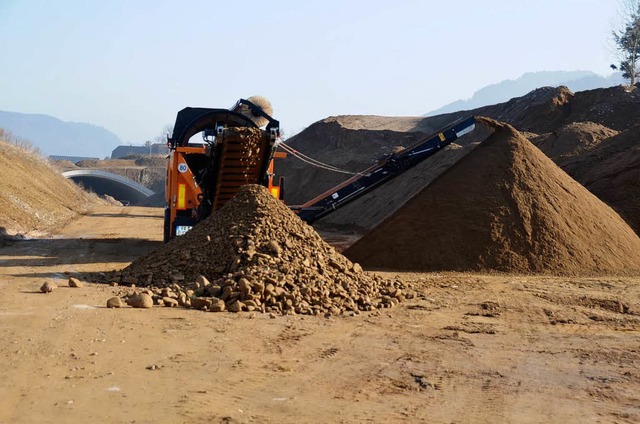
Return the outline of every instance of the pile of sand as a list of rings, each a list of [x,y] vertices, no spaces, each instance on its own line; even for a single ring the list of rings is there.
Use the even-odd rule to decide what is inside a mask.
[[[635,231],[640,235],[640,124],[632,128],[604,141],[594,148],[572,158],[563,164],[563,168],[574,178],[590,191],[616,210]]]
[[[347,257],[369,267],[414,270],[496,271],[527,273],[582,274],[628,273],[640,271],[640,239],[616,213],[566,174],[511,126],[482,118],[485,124],[495,126],[495,133],[374,230],[344,252]]]
[[[71,181],[63,177],[57,169],[36,152],[0,141],[0,226],[12,233],[25,233],[54,231],[74,217],[79,213],[85,212],[95,206],[105,204],[98,197],[82,190]]]
[[[440,175],[475,148],[482,141],[492,133],[493,129],[478,122],[474,131],[458,139],[453,143],[400,175],[376,188],[370,192],[322,218],[314,224],[315,228],[327,230],[336,229],[343,229],[353,233],[364,234],[383,222],[390,215],[397,210]]]
[[[628,90],[621,86],[572,93],[567,87],[544,87],[506,102],[476,109],[429,117],[389,117],[353,115],[330,117],[315,123],[286,142],[294,148],[316,159],[353,172],[361,171],[371,165],[372,161],[399,146],[406,146],[459,119],[471,116],[486,116],[511,124],[528,137],[563,168],[566,161],[589,150],[618,131],[625,131],[640,122],[640,90]],[[411,195],[424,186],[422,180],[428,182],[434,174],[468,152],[473,146],[467,143],[464,149],[449,149],[420,165],[421,174],[412,171],[413,177],[401,176],[402,184],[395,181],[368,194],[339,212],[327,216],[317,223],[317,228],[346,228],[359,233],[364,229],[369,229],[388,216]],[[301,204],[328,190],[347,179],[349,175],[331,172],[310,166],[293,158],[276,161],[276,174],[286,176],[285,201],[289,204]],[[390,207],[384,207],[384,197],[390,197]],[[625,217],[634,211],[623,211]]]
[[[156,297],[175,297],[181,304],[214,310],[260,310],[265,312],[310,314],[355,312],[393,305],[404,298],[404,287],[400,281],[389,282],[363,272],[359,265],[351,262],[322,240],[313,228],[304,223],[284,204],[271,196],[265,187],[254,185],[248,185],[241,188],[237,195],[220,209],[185,235],[173,240],[147,256],[138,259],[122,271],[121,281],[155,289]],[[201,275],[212,283],[208,285],[201,279],[196,283]]]
[[[599,124],[590,122],[578,122],[565,125],[552,132],[528,139],[555,162],[561,166],[565,162],[578,155],[586,152],[596,147],[603,141],[618,134],[619,132],[611,129]]]
[[[599,124],[617,131],[623,131],[636,125],[640,124],[640,116],[637,112],[640,107],[640,89],[629,90],[621,86],[576,92],[572,93],[567,87],[562,86],[557,88],[547,87],[539,88],[523,96],[514,98],[506,102],[482,107],[468,111],[461,111],[427,118],[425,124],[435,127],[440,127],[459,118],[469,116],[487,116],[511,124],[519,130],[539,134],[545,134],[556,130],[564,125],[574,122],[591,122]]]
[[[375,116],[340,116],[327,118],[313,124],[298,134],[285,141],[289,146],[317,160],[354,173],[369,168],[376,159],[392,152],[397,147],[406,147],[419,141],[433,132],[432,128],[423,124],[424,118],[383,117]],[[329,171],[309,165],[291,156],[285,159],[275,161],[276,175],[286,177],[285,201],[289,204],[302,204],[351,177],[351,175]]]

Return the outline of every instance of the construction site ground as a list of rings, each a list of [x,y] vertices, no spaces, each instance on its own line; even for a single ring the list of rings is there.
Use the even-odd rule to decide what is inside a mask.
[[[616,423],[640,422],[640,278],[568,278],[540,276],[402,273],[402,279],[412,282],[419,296],[392,308],[350,317],[286,316],[271,317],[258,313],[214,313],[178,308],[106,309],[106,301],[121,288],[90,283],[81,288],[68,288],[66,274],[120,269],[139,256],[159,246],[162,235],[162,208],[100,206],[91,214],[69,223],[57,237],[16,242],[0,248],[0,356],[0,423],[38,422],[233,423],[294,422],[457,422],[546,422]],[[38,289],[46,281],[54,281],[61,287],[46,295]]]

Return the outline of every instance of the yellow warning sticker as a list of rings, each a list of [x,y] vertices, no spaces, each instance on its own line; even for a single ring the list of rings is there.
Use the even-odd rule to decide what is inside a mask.
[[[179,184],[178,187],[178,195],[177,208],[180,209],[185,209],[186,186],[185,184]]]

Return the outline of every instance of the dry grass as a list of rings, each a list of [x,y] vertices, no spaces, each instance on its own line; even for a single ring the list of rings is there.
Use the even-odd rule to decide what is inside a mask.
[[[10,232],[30,233],[37,232],[54,232],[79,213],[85,213],[98,204],[103,204],[102,200],[94,194],[87,193],[60,174],[58,170],[29,143],[17,143],[0,140],[0,227],[4,227]],[[3,131],[2,135],[6,137],[7,133]]]

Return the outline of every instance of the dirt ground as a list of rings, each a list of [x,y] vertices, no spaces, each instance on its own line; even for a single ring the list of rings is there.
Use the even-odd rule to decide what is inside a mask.
[[[162,209],[106,206],[65,226],[60,237],[43,240],[26,240],[0,249],[0,423],[40,422],[220,423],[309,422],[422,422],[449,423],[540,422],[621,423],[640,422],[640,278],[558,278],[538,276],[403,273],[402,278],[413,283],[420,296],[392,309],[350,317],[331,318],[292,316],[269,318],[267,314],[219,313],[157,307],[150,310],[104,308],[105,303],[119,288],[88,283],[82,288],[67,288],[65,272],[103,271],[125,267],[133,258],[160,245]],[[61,287],[48,295],[37,290],[44,281],[54,281]]]

